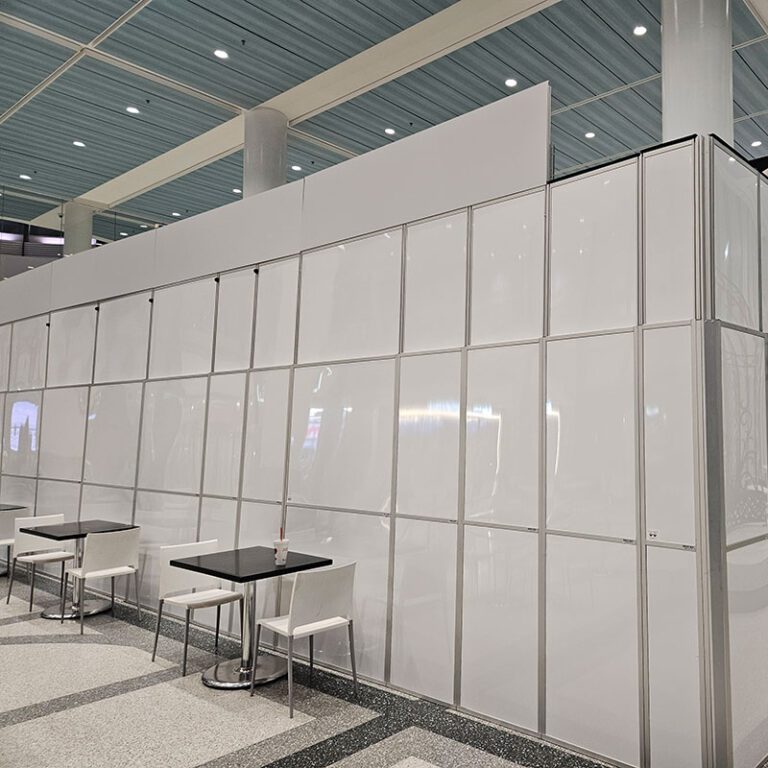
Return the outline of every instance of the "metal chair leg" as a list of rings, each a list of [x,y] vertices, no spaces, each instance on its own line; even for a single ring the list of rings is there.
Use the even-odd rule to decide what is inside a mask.
[[[310,680],[310,684],[312,684],[314,668],[314,636],[310,634],[309,641],[309,664]]]
[[[356,697],[358,694],[358,684],[356,668],[356,663],[354,641],[354,636],[353,623],[350,619],[348,626],[349,646],[350,652],[351,668],[353,677],[354,693]]]
[[[254,695],[255,688],[256,668],[258,660],[259,648],[261,632],[261,624],[257,622],[251,667],[251,673],[250,696]]]
[[[29,611],[31,612],[33,608],[34,589],[35,585],[36,564],[32,562],[31,575],[30,586],[30,590]]]
[[[187,657],[189,637],[190,614],[191,612],[189,608],[186,609],[185,627],[184,640],[183,653],[182,676],[186,676],[187,661]]]
[[[152,656],[152,662],[156,661],[155,660],[160,630],[163,605],[163,601],[164,600],[160,599],[158,607],[158,611],[156,631],[154,641],[153,651]]]
[[[68,579],[68,574],[65,570],[63,574],[62,585],[60,600],[60,623],[63,624],[64,622],[64,615],[66,599],[66,591]]]
[[[63,594],[64,588],[64,581],[66,561],[62,561],[61,565],[60,586],[60,595]]]
[[[293,719],[293,646],[294,642],[293,637],[288,637],[288,656],[287,660],[288,670],[288,694],[289,714],[289,718]]]
[[[85,579],[79,579],[79,598],[80,620],[80,635],[84,634],[84,624],[85,606],[84,587],[85,583]]]
[[[216,606],[216,617],[215,638],[214,653],[218,655],[219,645],[219,633],[220,629],[221,609],[221,605]]]
[[[140,605],[139,584],[139,579],[138,570],[134,570],[134,582],[136,599],[137,617],[140,621],[141,617]]]
[[[115,602],[115,578],[113,575],[111,578],[111,614],[114,618]]]
[[[6,603],[9,604],[11,594],[15,576],[16,562],[16,558],[14,557],[11,564],[10,571],[10,575],[8,591]]]

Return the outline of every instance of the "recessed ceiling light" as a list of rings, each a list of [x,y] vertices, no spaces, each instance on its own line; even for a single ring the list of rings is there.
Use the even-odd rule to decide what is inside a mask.
[[[634,27],[633,32],[634,35],[639,37],[644,36],[647,32],[647,28],[642,25],[638,25]]]
[[[129,234],[126,232],[121,232],[118,234],[122,237],[125,237]]]
[[[229,55],[225,50],[221,49],[217,49],[214,51],[214,55],[218,58],[222,60],[225,60],[229,58]]]
[[[127,108],[126,106],[126,111],[130,114],[140,114],[140,110],[137,107],[133,106],[128,106]]]
[[[302,167],[298,165],[295,164],[291,166],[291,170],[298,172],[302,170]]]
[[[72,142],[74,146],[79,147],[85,147],[86,145],[83,141],[77,140],[76,140]]]
[[[171,216],[175,217],[179,217],[182,215],[178,212],[173,212],[172,211]]]
[[[27,266],[28,271],[29,270],[34,269],[34,267],[30,265],[31,266]]]
[[[395,135],[396,132],[395,129],[391,128],[385,128],[384,133],[387,135]]]
[[[233,188],[232,191],[235,194],[242,194],[242,190],[238,188]]]
[[[751,145],[754,148],[759,147],[762,145],[762,141],[760,140],[756,140],[752,142]]]
[[[149,228],[147,224],[142,224],[141,223],[140,228],[145,229]]]
[[[31,180],[31,176],[30,176],[26,174],[20,174],[19,177],[22,180]]]
[[[585,138],[590,139],[596,138],[595,137],[596,134],[593,131],[589,131],[584,134]]]
[[[513,78],[509,78],[505,80],[505,85],[509,88],[514,88],[518,85],[518,81]]]

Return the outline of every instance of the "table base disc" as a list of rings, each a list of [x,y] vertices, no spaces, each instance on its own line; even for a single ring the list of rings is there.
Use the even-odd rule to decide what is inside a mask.
[[[108,600],[98,599],[86,599],[84,614],[86,617],[109,611],[112,603]],[[43,618],[54,620],[61,620],[62,616],[59,605],[44,610],[41,614]],[[73,610],[72,606],[68,604],[65,608],[63,619],[68,620],[80,620],[80,610]]]
[[[250,687],[250,675],[249,670],[242,671],[240,658],[217,664],[203,672],[202,681],[207,687],[221,689],[242,689]],[[287,662],[283,659],[275,656],[260,654],[256,668],[256,685],[262,685],[279,679],[287,675]]]

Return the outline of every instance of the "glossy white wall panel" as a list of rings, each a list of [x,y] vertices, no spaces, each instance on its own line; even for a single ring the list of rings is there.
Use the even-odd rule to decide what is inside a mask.
[[[147,369],[147,353],[150,325],[150,293],[144,293],[100,303],[94,381],[98,382],[121,381],[146,378]]]
[[[467,253],[467,212],[456,214],[408,226],[406,233],[406,260],[404,324],[404,351],[420,351],[463,346],[465,336]]]
[[[286,368],[250,374],[243,485],[243,497],[273,501],[281,501],[283,497],[285,454],[285,446],[288,424],[289,373]]]
[[[76,482],[70,482],[46,480],[40,480],[38,483],[35,515],[40,516],[58,514],[64,514],[65,522],[74,522],[78,520],[80,501],[80,484]]]
[[[246,374],[231,374],[211,377],[210,385],[204,478],[204,493],[234,497],[238,494],[244,411]]]
[[[4,474],[36,476],[40,441],[41,407],[42,393],[38,391],[32,392],[9,392],[6,397],[5,404],[2,469]]]
[[[694,318],[695,312],[694,302],[696,243],[696,206],[693,143],[645,156],[643,169],[644,207],[645,287],[645,317],[648,324]]]
[[[97,312],[93,305],[51,313],[47,386],[51,387],[91,383],[92,375]]]
[[[206,392],[206,380],[202,378],[171,381],[149,382],[145,389],[144,415],[139,464],[139,487],[153,490],[157,489],[197,493],[200,489]]]
[[[548,528],[600,535],[634,538],[636,533],[634,362],[634,342],[632,334],[617,334],[551,342],[547,346],[547,524]]]
[[[715,146],[713,164],[714,206],[714,223],[715,311],[717,318],[755,329],[759,327],[759,303],[758,238],[758,174],[730,155],[720,147]]]
[[[728,544],[765,534],[768,530],[768,440],[766,418],[765,369],[765,348],[763,339],[723,327],[722,332],[723,450],[726,535]]]
[[[299,259],[295,258],[261,266],[259,270],[258,278],[254,348],[254,367],[262,367],[293,364],[294,360],[299,264]]]
[[[0,391],[5,391],[8,389],[10,366],[11,344],[11,338],[12,324],[7,324],[0,327]]]
[[[372,511],[390,511],[395,362],[388,360],[299,369],[295,372],[288,501]]]
[[[533,731],[537,730],[538,672],[538,540],[536,534],[507,530],[469,526],[465,528],[464,555],[462,661],[462,685],[461,704],[465,708]]]
[[[637,321],[638,231],[637,162],[633,162],[574,179],[551,187],[551,309],[550,330],[553,335],[634,326]]]
[[[80,513],[80,520],[99,519],[121,522],[128,524],[132,523],[134,500],[134,491],[130,489],[124,489],[110,488],[92,485],[83,485],[83,490]]]
[[[461,356],[458,352],[445,354],[403,358],[401,364],[397,465],[398,479],[396,509],[397,513],[448,519],[457,519],[458,491]]]
[[[384,674],[384,659],[386,640],[387,589],[390,519],[378,516],[289,507],[287,522],[287,532],[291,549],[332,558],[335,565],[348,561],[356,562],[353,616],[355,623],[355,641],[358,673],[383,681]],[[350,669],[347,637],[344,629],[316,636],[315,652],[317,660],[346,669]],[[307,649],[302,644],[300,651],[304,654]]]
[[[281,507],[277,504],[263,504],[251,502],[243,502],[241,508],[240,524],[238,535],[238,548],[257,546],[273,547],[274,539],[278,537],[282,519]],[[277,616],[277,579],[267,579],[257,585],[257,616]],[[271,639],[268,634],[261,642],[266,643]]]
[[[142,391],[141,383],[94,386],[91,391],[85,462],[85,481],[133,487],[135,479]]]
[[[453,702],[456,565],[456,544],[457,530],[455,524],[406,519],[397,519],[396,536],[392,630],[391,684],[446,702]]]
[[[760,205],[761,239],[761,267],[762,289],[761,293],[762,305],[762,327],[764,331],[768,328],[768,182],[761,180],[759,189]],[[0,384],[2,368],[0,363]]]
[[[0,502],[8,504],[16,504],[27,508],[18,515],[20,516],[33,516],[35,507],[36,480],[32,478],[18,477],[14,477],[3,475],[0,479]],[[13,538],[13,527],[11,524],[11,531],[8,536]]]
[[[12,283],[6,281],[0,289],[0,322],[6,322],[44,313],[49,311],[51,303],[52,270],[55,262],[50,262],[32,270],[26,271],[15,276]]]
[[[92,295],[80,301],[99,300],[104,297],[120,295],[146,290],[157,285],[162,285],[163,281],[157,280],[155,272],[155,253],[158,230],[152,230],[102,246],[94,253],[93,270],[91,274]]]
[[[397,229],[307,254],[303,256],[298,361],[303,362],[324,361],[392,354],[398,351],[402,230]]]
[[[42,388],[45,384],[48,337],[48,316],[45,315],[14,323],[10,373],[10,389],[21,390]]]
[[[43,402],[43,421],[41,434],[39,477],[80,481],[82,475],[82,468],[88,401],[88,387],[83,387],[46,390]]]
[[[216,284],[213,278],[183,284],[156,291],[154,297],[149,372],[151,378],[203,373],[211,370]]]
[[[465,515],[468,520],[538,527],[539,399],[539,345],[532,344],[470,351],[468,355]]]
[[[472,216],[471,344],[479,344],[538,337],[542,335],[544,280],[545,223],[545,192],[538,192],[474,209]]]
[[[547,536],[547,633],[546,648],[547,670],[547,735],[634,766],[639,765],[639,716],[636,551],[634,546],[611,542],[582,540],[569,537]]]
[[[645,501],[647,531],[649,538],[667,542],[695,545],[695,484],[694,467],[695,459],[693,413],[693,390],[691,330],[687,326],[646,331],[644,337]]]
[[[219,294],[216,329],[216,341],[214,370],[221,371],[245,369],[250,366],[255,288],[255,275],[252,269],[221,275],[219,283]]]
[[[651,764],[656,768],[701,768],[701,724],[699,670],[699,648],[696,555],[692,552],[656,547],[647,547],[650,717]]]

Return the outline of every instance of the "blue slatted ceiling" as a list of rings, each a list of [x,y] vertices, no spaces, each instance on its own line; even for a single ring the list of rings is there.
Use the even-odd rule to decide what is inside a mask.
[[[3,192],[0,196],[0,221],[4,219],[27,222],[44,213],[53,207],[52,203],[16,196],[7,192]]]

